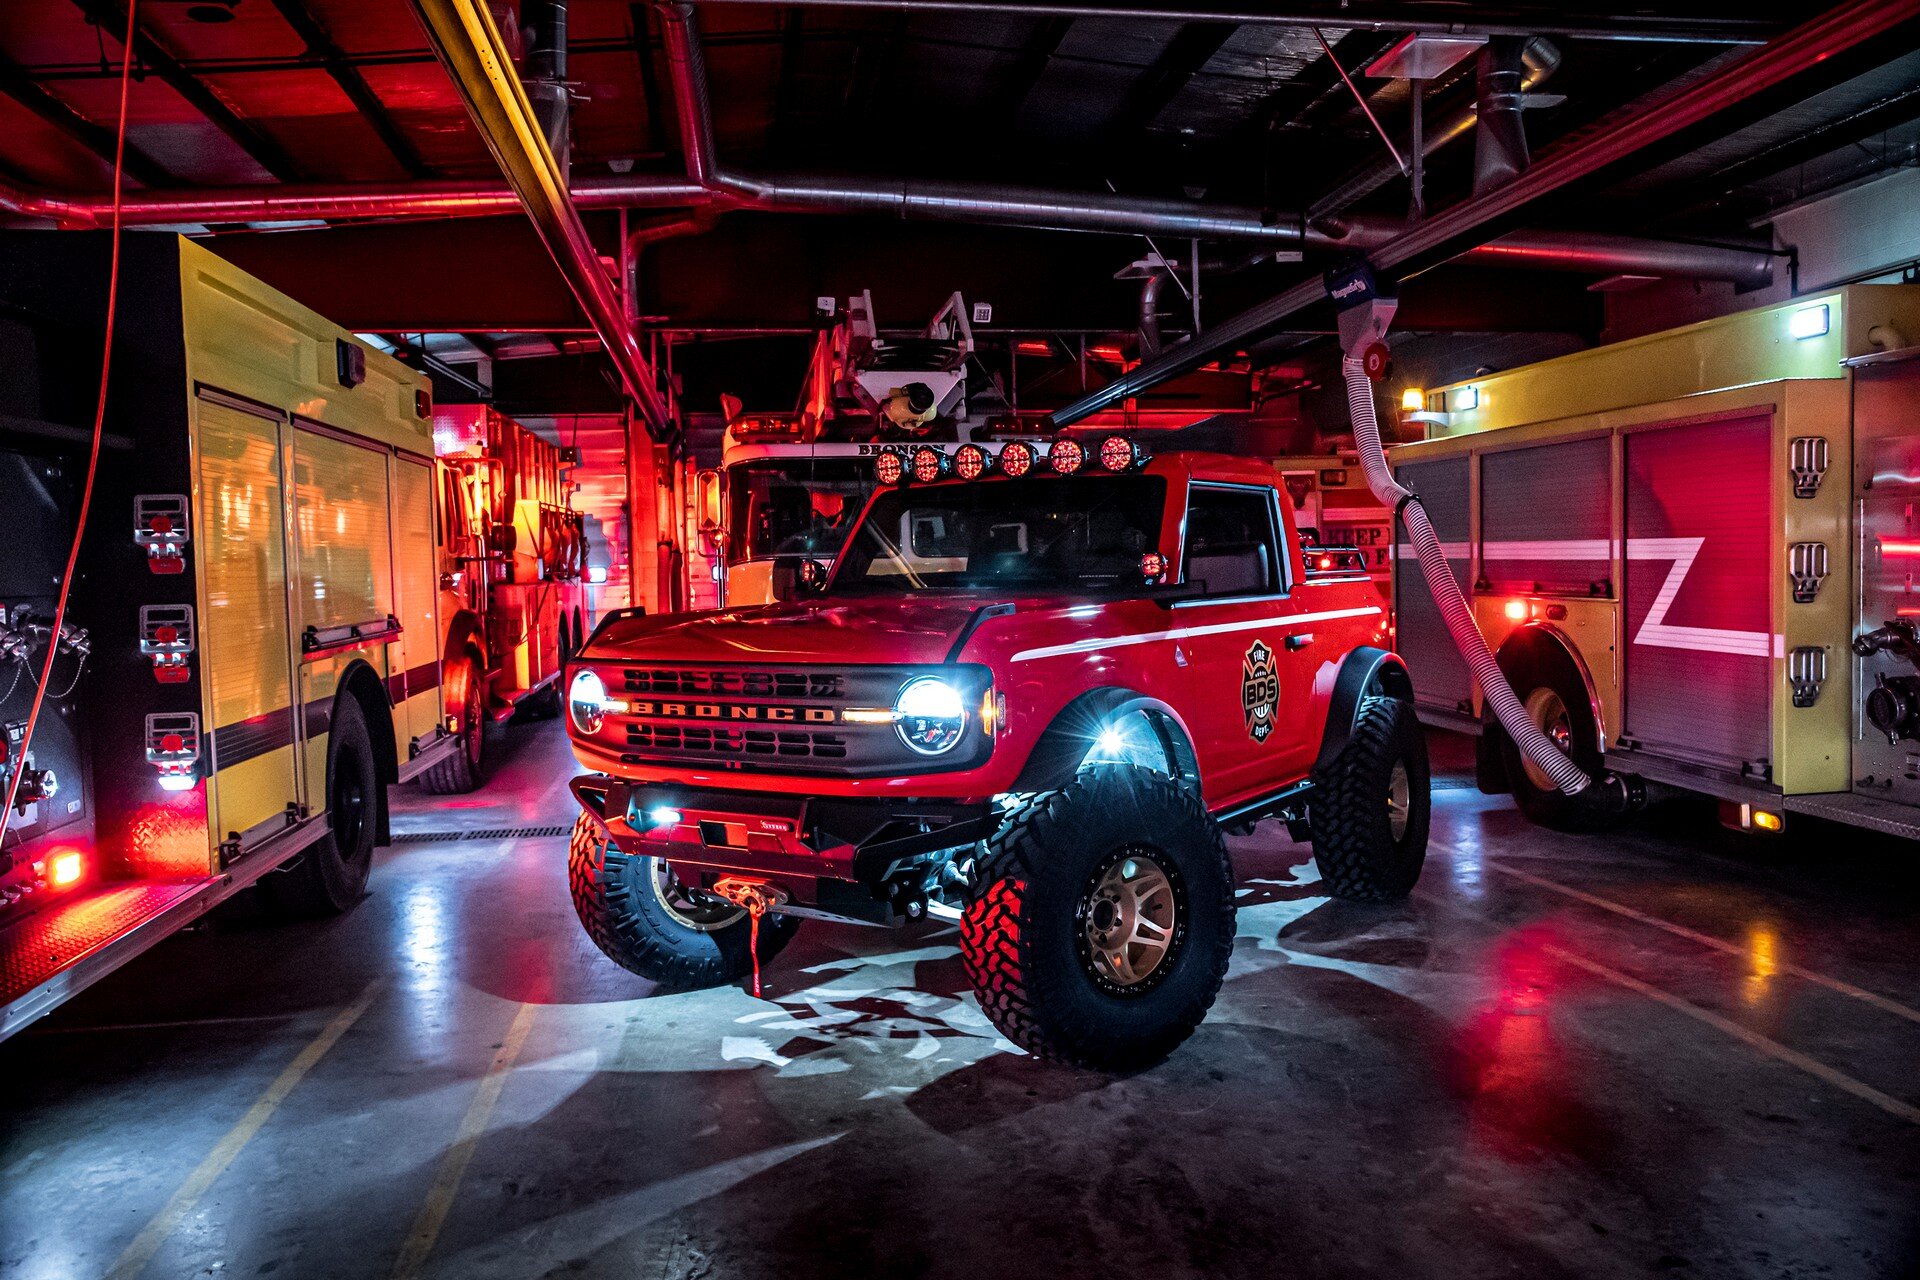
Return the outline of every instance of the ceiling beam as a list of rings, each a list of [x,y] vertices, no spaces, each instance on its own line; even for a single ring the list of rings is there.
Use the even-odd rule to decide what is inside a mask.
[[[134,51],[140,63],[163,81],[270,174],[283,181],[309,180],[312,175],[255,123],[239,115],[146,32],[136,26],[133,37]],[[73,0],[85,16],[117,41],[127,32],[127,12],[120,0]]]
[[[88,119],[67,103],[38,84],[25,69],[9,60],[0,57],[0,93],[11,99],[109,165],[116,161],[116,130]],[[144,185],[158,187],[173,185],[178,179],[130,141],[126,145],[125,171]]]
[[[351,60],[301,0],[272,0],[286,22],[375,132],[401,167],[411,176],[418,178],[431,176],[431,170],[388,112],[385,104],[373,90]]]
[[[1041,81],[1074,22],[1072,17],[1049,16],[1039,19],[1016,55],[999,89],[1000,106],[994,126],[983,131],[986,136],[991,136],[1013,125],[1028,98]]]
[[[1104,129],[1109,147],[1130,146],[1238,29],[1235,24],[1196,22],[1182,25],[1152,64],[1129,87]]]

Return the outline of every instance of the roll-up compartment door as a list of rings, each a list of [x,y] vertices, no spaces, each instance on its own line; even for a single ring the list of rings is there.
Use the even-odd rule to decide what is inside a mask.
[[[1609,437],[1599,437],[1484,453],[1481,457],[1481,575],[1495,593],[1605,596],[1611,593],[1612,532]]]
[[[1625,440],[1625,584],[1624,735],[1641,748],[1683,760],[1731,770],[1760,765],[1770,754],[1771,659],[1770,490],[1770,416],[1758,416],[1635,432]]]
[[[1470,710],[1471,687],[1469,670],[1455,648],[1420,570],[1414,550],[1402,535],[1396,545],[1396,594],[1397,648],[1409,665],[1417,703],[1454,712]],[[1401,482],[1419,495],[1440,539],[1457,582],[1466,590],[1469,570],[1469,456],[1459,456],[1402,465],[1395,470]]]
[[[393,458],[393,548],[396,615],[404,628],[399,643],[392,648],[394,667],[389,677],[389,695],[395,707],[398,759],[406,761],[409,738],[430,738],[441,716],[439,691],[441,625],[437,617],[438,579],[434,516],[434,464],[399,454]]]

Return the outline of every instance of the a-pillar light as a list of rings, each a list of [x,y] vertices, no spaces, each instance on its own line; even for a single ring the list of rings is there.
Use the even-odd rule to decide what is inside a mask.
[[[1098,449],[1098,458],[1100,466],[1107,471],[1116,473],[1130,470],[1141,461],[1141,452],[1132,440],[1122,435],[1110,435],[1101,440]]]
[[[999,456],[1000,469],[1007,477],[1016,478],[1030,474],[1037,460],[1036,451],[1032,445],[1023,441],[1014,441],[1006,444],[1002,449]]]
[[[1086,448],[1077,440],[1063,437],[1055,439],[1049,450],[1048,463],[1052,470],[1058,475],[1070,475],[1076,473],[1084,466],[1086,459]]]
[[[1159,551],[1147,551],[1141,557],[1139,567],[1143,580],[1148,583],[1158,583],[1165,577],[1167,570],[1167,558]]]
[[[968,443],[962,445],[954,452],[952,462],[954,473],[964,480],[976,480],[991,468],[992,456],[979,444]]]
[[[945,475],[950,465],[950,460],[944,452],[936,448],[923,445],[913,451],[911,462],[911,468],[914,479],[922,483],[931,483]]]

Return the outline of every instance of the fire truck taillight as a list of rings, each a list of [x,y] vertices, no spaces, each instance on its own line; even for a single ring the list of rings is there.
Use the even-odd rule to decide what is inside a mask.
[[[1024,442],[1016,441],[1004,445],[999,456],[999,464],[1002,471],[1007,477],[1017,478],[1030,473],[1036,461],[1036,453],[1032,445]]]
[[[932,483],[946,474],[950,464],[948,456],[941,450],[928,446],[921,446],[913,451],[911,466],[914,479],[922,483]]]
[[[81,854],[72,850],[55,855],[49,862],[49,880],[54,887],[64,887],[76,883],[81,877],[84,868]]]
[[[953,455],[953,470],[962,480],[977,480],[990,469],[993,460],[991,455],[980,445],[969,443],[960,446]]]
[[[1524,621],[1528,618],[1530,610],[1526,601],[1518,599],[1506,601],[1503,612],[1505,617],[1510,621],[1517,622]]]
[[[136,496],[134,542],[147,550],[149,571],[158,574],[178,574],[185,571],[184,551],[189,539],[188,499],[185,495],[146,494]]]
[[[1070,475],[1080,470],[1086,461],[1086,452],[1084,446],[1077,441],[1069,438],[1057,438],[1050,447],[1048,457],[1048,464],[1054,472],[1061,475]]]
[[[184,683],[191,679],[190,657],[195,648],[194,615],[192,607],[187,605],[151,605],[141,607],[139,615],[140,651],[151,658],[154,677],[158,683]]]
[[[889,449],[878,454],[875,460],[875,475],[880,484],[890,486],[899,484],[905,476],[905,461],[899,451]]]
[[[198,784],[197,763],[201,755],[200,719],[197,713],[158,713],[148,715],[145,722],[146,758],[158,770],[160,787],[167,791],[189,791]]]

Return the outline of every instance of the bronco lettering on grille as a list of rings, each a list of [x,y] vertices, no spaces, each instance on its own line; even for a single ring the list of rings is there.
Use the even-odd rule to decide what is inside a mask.
[[[805,707],[685,702],[634,701],[629,704],[629,714],[640,717],[689,719],[722,719],[736,721],[761,721],[775,723],[803,723],[818,724],[839,722],[840,716],[838,709],[825,707]]]

